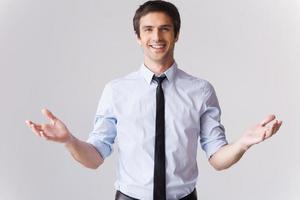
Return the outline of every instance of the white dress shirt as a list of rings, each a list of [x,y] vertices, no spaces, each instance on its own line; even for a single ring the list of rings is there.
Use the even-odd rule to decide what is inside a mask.
[[[118,162],[117,179],[115,183],[115,188],[125,194],[138,199],[149,200],[153,198],[154,152],[155,130],[156,98],[156,82],[152,80],[154,73],[148,69],[144,64],[139,70],[124,77],[109,82],[104,88],[96,113],[93,131],[91,132],[87,141],[95,146],[104,159],[111,154],[113,149],[112,145],[116,141],[119,154]],[[200,142],[202,149],[205,151],[208,158],[213,154],[221,147],[227,143],[224,132],[224,128],[220,122],[220,115],[221,113],[215,91],[210,83],[202,79],[194,77],[190,75],[178,68],[176,62],[164,73],[167,78],[162,83],[165,99],[165,131],[166,165],[166,191],[168,200],[177,200],[187,195],[193,191],[197,182],[198,171],[196,158],[197,154],[198,144]]]

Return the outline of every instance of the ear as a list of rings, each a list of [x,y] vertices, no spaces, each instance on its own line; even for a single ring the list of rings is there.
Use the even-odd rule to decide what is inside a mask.
[[[175,37],[175,42],[177,42],[178,41],[180,32],[178,32],[176,38]]]
[[[140,37],[136,34],[135,33],[137,42],[141,47],[142,43]]]

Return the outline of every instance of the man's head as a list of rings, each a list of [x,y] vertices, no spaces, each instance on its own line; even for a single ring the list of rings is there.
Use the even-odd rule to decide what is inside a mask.
[[[148,1],[140,6],[137,10],[133,20],[135,32],[136,32],[138,42],[141,46],[144,52],[144,61],[146,65],[151,65],[170,66],[174,61],[173,55],[175,44],[177,40],[179,35],[180,25],[180,17],[177,8],[172,4],[168,2],[162,1]]]
[[[148,1],[141,5],[136,11],[133,21],[134,30],[138,38],[139,36],[140,38],[140,20],[141,18],[149,13],[154,12],[160,12],[164,13],[169,16],[172,20],[173,22],[174,34],[175,38],[178,37],[179,32],[180,30],[181,22],[180,15],[176,7],[176,6],[169,2],[159,0],[155,0],[153,1]]]

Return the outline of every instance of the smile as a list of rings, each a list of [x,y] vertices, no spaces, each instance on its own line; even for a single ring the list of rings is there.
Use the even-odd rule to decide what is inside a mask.
[[[166,46],[166,44],[152,44],[148,46],[152,47],[151,48],[159,50],[164,49]]]

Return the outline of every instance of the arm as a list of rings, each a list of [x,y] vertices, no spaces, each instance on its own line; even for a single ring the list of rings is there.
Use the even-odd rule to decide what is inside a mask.
[[[75,160],[76,160],[85,166],[92,169],[97,169],[104,161],[100,154],[98,152],[93,145],[86,142],[80,140],[73,136],[71,136],[72,140],[71,138],[70,141],[65,144],[66,147],[69,151]]]
[[[212,166],[217,170],[222,170],[228,168],[240,160],[243,155],[250,147],[263,141],[269,138],[278,131],[282,123],[282,121],[276,119],[275,115],[270,115],[264,119],[261,123],[252,128],[248,129],[240,139],[235,142],[231,144],[226,145],[222,147],[214,154],[210,157],[209,161]]]
[[[85,166],[89,168],[95,169],[99,167],[103,163],[103,159],[96,149],[90,144],[86,142],[80,140],[73,136],[67,128],[63,122],[56,117],[47,109],[43,109],[42,112],[51,122],[50,124],[38,124],[31,121],[27,119],[26,123],[36,135],[50,141],[59,142],[64,144],[71,154],[73,158]]]

